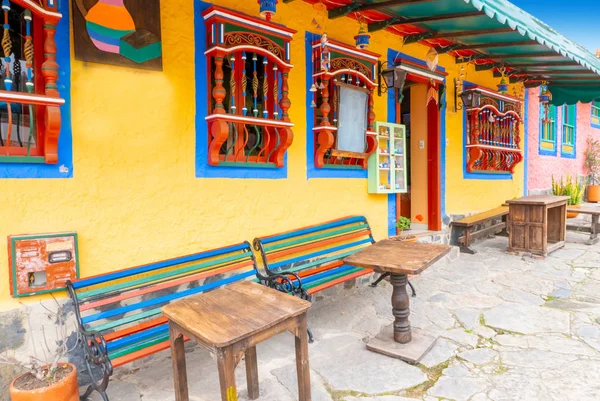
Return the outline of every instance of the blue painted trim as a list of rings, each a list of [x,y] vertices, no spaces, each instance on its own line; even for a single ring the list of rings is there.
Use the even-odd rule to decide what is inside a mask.
[[[529,164],[528,156],[529,150],[528,152],[529,131],[528,127],[529,117],[528,111],[529,103],[529,94],[528,96],[529,91],[525,89],[524,104],[524,161],[523,159],[524,167],[524,186],[523,195],[528,197],[528,162]]]
[[[79,289],[104,283],[115,280],[126,278],[134,275],[146,273],[173,266],[197,261],[243,250],[248,252],[249,257],[251,250],[248,244],[245,243],[221,249],[217,249],[164,261],[149,264],[112,273],[73,282],[74,289]]]
[[[83,325],[96,321],[108,318],[122,314],[158,305],[167,303],[173,300],[182,298],[187,296],[206,291],[247,278],[254,275],[254,271],[249,271],[207,284],[186,290],[144,301],[134,304],[87,316],[81,319]]]
[[[462,164],[463,170],[463,178],[469,180],[513,180],[513,176],[509,173],[495,173],[473,172],[468,172],[466,168],[467,162],[467,116],[466,109],[463,108],[463,129],[462,127],[463,135],[463,160]],[[473,86],[476,84],[468,81],[464,81],[463,85],[466,87]]]
[[[440,111],[440,169],[441,169],[440,173],[441,177],[440,180],[441,189],[440,193],[441,199],[441,212],[442,222],[445,220],[449,220],[446,214],[446,157],[447,153],[446,152],[446,120],[447,102],[448,88],[446,84],[446,79],[444,79],[445,90],[444,97],[441,101],[443,102]]]
[[[55,37],[57,48],[57,63],[60,65],[58,87],[61,97],[65,99],[65,104],[60,106],[61,118],[61,129],[58,144],[58,164],[22,163],[0,163],[0,178],[40,178],[44,179],[59,178],[73,178],[73,149],[71,115],[71,86],[70,33],[70,14],[68,1],[59,1],[58,12],[62,13],[62,18],[57,25]]]
[[[577,155],[577,106],[576,104],[572,106],[563,106],[561,118],[561,158],[576,159]],[[571,152],[564,152],[563,149],[564,144],[563,141],[564,140],[563,133],[564,118],[565,112],[568,113],[568,108],[573,106],[575,110],[574,117],[574,121],[573,128],[574,126],[573,151]]]
[[[305,50],[306,72],[305,76],[306,82],[306,102],[305,106],[306,114],[306,146],[307,168],[307,179],[316,178],[351,178],[368,179],[368,169],[353,170],[355,169],[337,169],[334,167],[320,169],[315,167],[314,158],[315,154],[314,133],[312,129],[315,125],[314,109],[310,107],[312,98],[308,95],[313,82],[312,77],[313,66],[312,63],[312,42],[320,39],[320,35],[306,31],[305,34]]]
[[[591,127],[596,129],[600,129],[600,124],[591,123]]]
[[[397,194],[388,194],[388,237],[395,236],[397,233],[396,227],[397,213],[397,205],[396,198]],[[396,123],[396,101],[394,93],[387,93],[387,122],[392,123]],[[392,59],[397,52],[390,48],[387,55],[388,60]]]
[[[208,157],[208,140],[209,136],[208,125],[205,119],[208,113],[208,99],[207,64],[205,53],[206,49],[206,30],[202,13],[212,5],[199,0],[194,0],[194,28],[195,50],[195,83],[196,119],[195,174],[196,178],[231,178],[254,179],[283,179],[287,178],[288,157],[286,152],[284,160],[284,167],[271,169],[243,167],[234,167],[212,166],[207,163]]]

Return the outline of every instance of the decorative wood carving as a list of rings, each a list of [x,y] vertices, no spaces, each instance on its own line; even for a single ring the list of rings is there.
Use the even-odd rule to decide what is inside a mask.
[[[313,43],[313,61],[321,60],[321,52],[328,52],[329,70],[323,71],[320,65],[313,65],[315,85],[320,91],[315,99],[319,115],[315,114],[314,140],[315,144],[315,167],[320,168],[327,166],[339,166],[343,168],[352,168],[367,169],[369,156],[376,151],[378,145],[375,136],[371,135],[376,117],[374,110],[373,90],[377,85],[375,81],[375,67],[380,55],[356,48],[328,39],[325,50],[320,40]],[[359,153],[338,150],[336,146],[337,140],[337,128],[340,104],[339,97],[341,86],[349,87],[368,92],[367,106],[365,110],[367,122],[364,151]],[[333,104],[333,120],[331,117]]]
[[[520,125],[522,121],[519,113],[521,106],[518,99],[497,93],[488,89],[477,87],[471,87],[466,89],[477,94],[473,99],[477,99],[474,105],[466,110],[467,116],[467,153],[466,168],[467,172],[494,173],[507,173],[514,174],[515,166],[524,159],[520,147]]]
[[[213,83],[211,103],[207,119],[210,129],[208,160],[209,165],[251,167],[256,164],[270,164],[276,167],[284,167],[285,154],[294,139],[288,112],[290,107],[288,76],[290,69],[290,44],[294,31],[272,23],[217,6],[212,6],[203,13],[207,30],[207,50],[209,82]],[[229,94],[229,112],[223,103]],[[226,66],[224,60],[230,62]]]

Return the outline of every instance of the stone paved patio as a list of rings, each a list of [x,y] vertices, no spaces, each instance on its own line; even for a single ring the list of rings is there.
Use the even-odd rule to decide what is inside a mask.
[[[340,290],[325,302],[316,302],[310,313],[310,323],[317,341],[309,347],[312,372],[312,396],[314,401],[346,401],[469,400],[477,401],[540,400],[575,401],[600,400],[600,248],[583,244],[587,236],[570,233],[568,246],[543,260],[504,254],[508,239],[499,237],[476,245],[477,255],[464,255],[450,263],[438,263],[413,281],[419,296],[411,299],[411,324],[440,336],[436,344],[417,367],[366,350],[364,341],[392,321],[390,302],[391,286],[386,282],[376,289],[361,285],[353,290]],[[173,401],[171,363],[168,352],[164,352],[129,369],[117,369],[108,391],[112,401]],[[258,346],[261,401],[291,401],[297,399],[293,338],[287,333]],[[208,353],[189,343],[187,356],[191,399],[197,401],[220,401],[215,363]],[[244,362],[236,370],[240,400],[246,400]]]

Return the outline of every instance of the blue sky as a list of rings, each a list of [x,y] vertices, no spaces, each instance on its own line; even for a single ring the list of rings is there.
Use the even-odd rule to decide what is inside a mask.
[[[584,46],[593,52],[597,49],[600,49],[600,33],[598,16],[600,15],[600,0],[508,0],[549,25],[568,38]]]

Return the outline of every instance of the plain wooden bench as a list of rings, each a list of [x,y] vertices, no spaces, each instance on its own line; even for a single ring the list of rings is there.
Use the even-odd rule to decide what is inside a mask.
[[[492,234],[496,234],[507,228],[506,219],[509,213],[509,208],[506,206],[500,206],[500,207],[480,213],[475,214],[452,222],[451,225],[452,229],[456,228],[460,230],[457,240],[461,252],[473,254],[476,253],[470,247],[472,242],[477,239]],[[491,221],[491,226],[485,227],[484,224]]]
[[[592,245],[598,243],[600,240],[599,234],[600,232],[600,226],[599,222],[600,214],[600,209],[581,208],[567,207],[567,211],[576,213],[587,214],[591,215],[591,222],[590,227],[580,226],[572,224],[567,224],[567,230],[581,232],[590,233],[590,237],[587,242],[588,245]]]
[[[67,283],[67,290],[74,303],[79,333],[85,356],[85,362],[93,382],[81,398],[85,399],[95,390],[107,401],[106,389],[113,369],[166,349],[170,348],[167,319],[161,314],[162,307],[176,300],[195,294],[201,293],[243,280],[253,280],[288,293],[298,292],[286,277],[273,275],[265,276],[259,270],[249,242],[239,244],[95,276]],[[102,378],[93,373],[93,366],[101,371]]]
[[[270,275],[284,275],[292,273],[298,277],[302,284],[294,286],[302,289],[297,295],[310,301],[311,295],[337,285],[357,278],[372,273],[372,270],[353,266],[345,265],[343,259],[374,243],[370,227],[365,217],[361,216],[351,216],[281,233],[254,239],[253,243],[255,250],[260,251],[264,264],[266,273]],[[310,341],[313,341],[312,333],[309,332]]]

